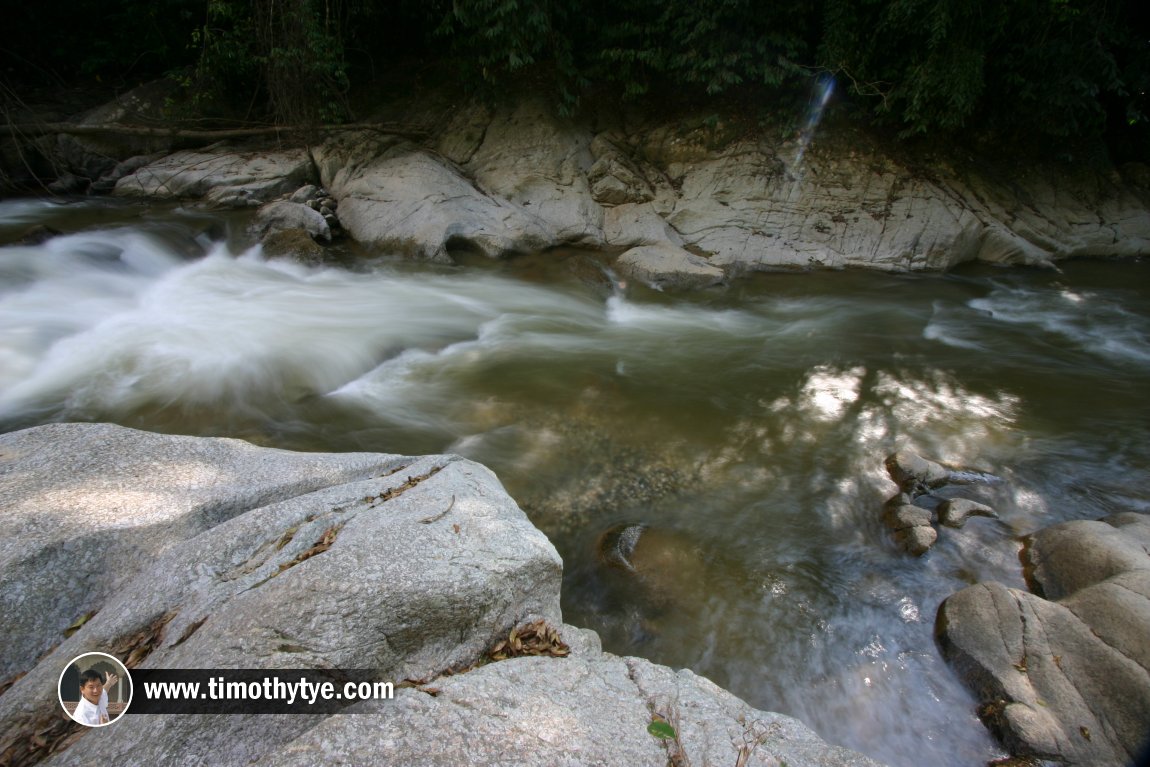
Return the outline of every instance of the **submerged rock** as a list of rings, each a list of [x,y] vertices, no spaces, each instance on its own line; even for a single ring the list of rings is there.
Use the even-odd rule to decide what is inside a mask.
[[[904,503],[897,497],[888,505],[884,514],[884,521],[892,532],[894,540],[906,551],[915,556],[921,556],[933,546],[937,539],[937,533],[932,525],[932,515],[930,511],[908,503]]]
[[[1144,751],[1150,727],[1150,563],[1150,517],[1123,512],[1097,521],[1075,521],[1055,525],[1032,535],[1023,555],[1031,567],[1031,577],[1045,597],[990,582],[969,587],[948,598],[938,610],[937,634],[942,653],[978,697],[981,717],[1013,753],[1070,765],[1115,766],[1131,764]]]
[[[977,516],[993,518],[997,518],[997,513],[990,507],[972,500],[960,498],[945,500],[939,507],[939,521],[944,525],[954,528],[961,528],[971,516]]]
[[[926,497],[932,504],[938,500],[933,491],[952,485],[980,484],[1001,481],[998,477],[984,472],[963,469],[953,470],[905,449],[886,457],[885,466],[891,478],[899,487],[900,493],[888,500],[885,507],[884,520],[892,532],[896,542],[909,553],[920,557],[938,541],[938,532],[934,525],[935,521],[952,528],[961,528],[971,516],[998,517],[990,507],[969,499],[953,498],[942,500],[933,511],[914,505],[915,499]]]

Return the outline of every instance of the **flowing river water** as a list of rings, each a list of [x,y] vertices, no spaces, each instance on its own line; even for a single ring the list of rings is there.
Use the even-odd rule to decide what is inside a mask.
[[[950,593],[984,579],[1022,587],[1017,537],[1051,523],[1127,510],[1150,513],[1150,262],[1076,261],[1057,272],[973,267],[931,276],[853,272],[758,275],[714,292],[671,296],[624,284],[583,253],[554,253],[506,262],[430,268],[372,254],[346,253],[345,266],[319,267],[266,259],[244,237],[244,219],[170,207],[91,202],[69,205],[17,200],[0,203],[0,243],[37,223],[65,232],[37,245],[0,247],[0,431],[57,420],[110,421],[155,431],[240,437],[264,445],[306,450],[459,453],[489,466],[565,558],[563,608],[566,621],[598,630],[608,650],[695,670],[760,708],[798,716],[825,738],[894,765],[975,765],[1001,754],[974,715],[974,701],[939,656],[932,634],[936,608]],[[922,559],[898,551],[881,521],[882,503],[896,490],[882,468],[883,457],[902,445],[949,464],[991,472],[1004,481],[964,490],[998,509],[1000,519],[974,519],[959,531],[942,527],[938,544]],[[597,554],[602,533],[621,523],[646,524],[665,561],[660,577],[637,585],[603,566]]]

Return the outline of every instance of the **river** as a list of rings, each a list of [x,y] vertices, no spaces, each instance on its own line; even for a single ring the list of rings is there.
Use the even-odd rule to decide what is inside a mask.
[[[934,614],[942,599],[968,584],[990,579],[1021,587],[1018,536],[1055,522],[1150,507],[1150,262],[1074,261],[1055,271],[967,267],[945,276],[844,272],[766,274],[739,280],[722,290],[672,296],[621,282],[585,253],[558,252],[508,261],[433,267],[345,249],[340,266],[318,267],[265,259],[246,237],[244,215],[105,201],[64,205],[38,200],[0,201],[0,243],[39,223],[64,232],[38,245],[0,247],[0,431],[59,420],[109,421],[162,432],[239,437],[264,445],[306,450],[458,453],[489,465],[565,558],[564,619],[599,631],[608,650],[695,670],[760,708],[798,716],[825,738],[894,765],[974,765],[1001,754],[974,715],[974,701],[940,658],[933,639]],[[881,466],[884,456],[902,445],[949,464],[990,472],[1004,481],[963,490],[995,506],[1000,519],[974,519],[959,531],[942,527],[938,544],[922,559],[899,552],[881,521],[881,505],[895,490]],[[619,523],[644,523],[671,542],[666,580],[636,590],[602,567],[595,553],[600,534]]]

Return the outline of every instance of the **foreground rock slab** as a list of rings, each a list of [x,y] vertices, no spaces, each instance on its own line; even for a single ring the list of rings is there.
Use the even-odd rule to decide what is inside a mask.
[[[1075,765],[1128,765],[1145,752],[1150,728],[1150,564],[1150,518],[1136,513],[1119,513],[1097,521],[1075,521],[1052,526],[1032,536],[1023,555],[1030,565],[1034,594],[990,582],[969,587],[948,598],[939,609],[937,629],[942,652],[981,700],[980,716],[1013,753]]]
[[[488,469],[455,456],[321,455],[260,448],[235,440],[165,436],[101,424],[57,424],[0,436],[0,486],[7,537],[0,562],[11,607],[0,615],[6,673],[0,681],[0,762],[15,764],[142,763],[175,766],[203,760],[216,765],[331,763],[380,764],[666,764],[672,749],[681,749],[696,763],[734,763],[745,754],[747,765],[874,765],[869,759],[825,743],[796,720],[759,712],[697,676],[603,653],[594,633],[563,626],[559,605],[562,564],[553,546],[529,521]],[[360,705],[336,715],[128,715],[106,728],[86,729],[63,716],[57,701],[58,679],[70,659],[91,651],[109,652],[133,668],[367,669],[400,686],[396,699]],[[537,623],[560,628],[572,656],[486,661],[514,627]],[[679,739],[657,740],[645,729],[656,715],[675,723]]]
[[[756,710],[710,682],[688,671],[675,671],[643,660],[592,652],[568,659],[522,658],[498,663],[437,682],[430,691],[406,689],[393,701],[366,703],[331,718],[257,763],[261,765],[366,764],[414,764],[434,766],[515,764],[530,767],[581,767],[585,765],[627,765],[637,767],[665,767],[669,764],[770,766],[869,767],[876,763],[850,750],[828,746],[797,720]],[[674,724],[678,738],[664,741],[650,735],[646,729],[656,715]],[[381,753],[380,744],[388,744],[386,758]]]
[[[5,608],[0,618],[0,681],[29,668],[35,659],[64,638],[68,627],[101,609],[160,555],[244,512],[322,489],[390,472],[404,464],[404,457],[372,454],[321,455],[264,449],[236,440],[191,438],[151,434],[106,424],[53,424],[0,436],[0,513],[6,533],[0,540],[0,582],[4,583]]]

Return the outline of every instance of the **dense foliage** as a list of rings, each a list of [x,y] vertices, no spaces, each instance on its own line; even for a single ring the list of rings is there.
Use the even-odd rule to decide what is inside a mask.
[[[1143,26],[1136,0],[848,0],[436,0],[47,0],[17,9],[10,29],[21,29],[0,47],[10,79],[49,76],[68,81],[82,76],[132,80],[177,71],[198,99],[226,98],[264,106],[276,119],[290,121],[332,120],[347,116],[345,95],[352,84],[367,82],[396,60],[454,61],[461,75],[493,86],[527,73],[551,83],[560,109],[574,109],[588,86],[613,87],[622,96],[639,98],[657,88],[672,88],[704,99],[737,86],[796,91],[815,76],[833,74],[852,103],[905,134],[975,131],[1011,136],[1107,137],[1116,144],[1149,137],[1150,31]]]

